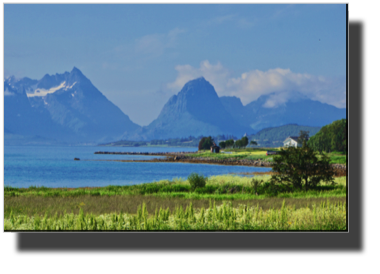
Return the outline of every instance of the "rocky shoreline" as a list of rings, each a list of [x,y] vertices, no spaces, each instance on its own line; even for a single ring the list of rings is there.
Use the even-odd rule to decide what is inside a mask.
[[[101,152],[99,151],[94,154],[111,154],[134,155],[159,156],[166,156],[166,158],[145,160],[112,160],[110,161],[131,162],[176,162],[200,164],[207,164],[230,165],[252,166],[261,167],[272,167],[272,164],[273,163],[261,160],[233,159],[219,159],[208,157],[199,157],[195,158],[187,155],[191,154],[195,154],[198,152],[161,152],[157,153],[145,152]],[[346,166],[341,164],[331,164],[334,171],[334,176],[346,176]]]

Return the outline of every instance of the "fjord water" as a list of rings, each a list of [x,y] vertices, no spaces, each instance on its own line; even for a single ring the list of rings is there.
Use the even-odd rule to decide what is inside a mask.
[[[95,151],[145,152],[167,152],[194,151],[198,148],[150,147],[106,147],[84,146],[76,147],[64,146],[60,147],[46,146],[4,146],[4,185],[22,188],[33,186],[58,187],[97,187],[111,185],[129,185],[153,182],[165,179],[181,178],[185,179],[193,172],[208,176],[232,173],[251,172],[257,171],[262,172],[269,171],[271,168],[265,168],[241,166],[231,166],[179,163],[150,163],[106,161],[110,160],[132,160],[157,158],[157,156],[123,155],[105,154],[94,154]],[[73,161],[76,156],[81,161]]]

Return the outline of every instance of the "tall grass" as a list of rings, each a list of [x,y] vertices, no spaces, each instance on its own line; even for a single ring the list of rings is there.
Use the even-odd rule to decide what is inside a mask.
[[[314,189],[306,191],[295,189],[287,192],[274,194],[267,190],[268,185],[267,183],[270,179],[270,175],[258,176],[253,177],[254,179],[262,181],[260,185],[256,187],[252,185],[252,177],[245,177],[232,175],[220,175],[207,178],[207,184],[203,187],[192,189],[189,181],[179,178],[171,180],[163,180],[158,182],[127,186],[111,186],[96,188],[88,188],[70,189],[64,188],[58,189],[42,187],[31,187],[27,189],[21,189],[9,187],[4,187],[4,194],[5,198],[14,197],[30,197],[34,196],[45,197],[62,198],[90,196],[92,197],[103,196],[112,196],[151,195],[163,198],[211,199],[218,200],[250,200],[263,199],[274,196],[285,198],[307,198],[346,197],[346,177],[339,177],[334,179],[334,187],[324,182],[319,186]]]
[[[346,203],[340,203],[331,204],[323,202],[318,206],[314,204],[305,208],[296,209],[286,205],[284,199],[281,208],[264,210],[258,205],[250,207],[244,205],[234,208],[231,203],[224,203],[218,206],[210,200],[208,208],[195,209],[191,203],[185,207],[178,206],[172,212],[167,208],[158,208],[149,213],[145,203],[138,207],[136,214],[117,213],[105,214],[98,216],[91,214],[85,214],[81,208],[78,214],[72,214],[55,215],[51,217],[45,216],[41,217],[37,215],[32,217],[10,213],[9,217],[4,219],[4,230],[8,231],[15,230],[346,230]]]

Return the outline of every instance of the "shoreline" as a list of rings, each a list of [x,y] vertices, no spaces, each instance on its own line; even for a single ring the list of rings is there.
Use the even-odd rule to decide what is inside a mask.
[[[154,152],[156,153],[150,152],[104,152],[98,151],[93,154],[105,154],[128,155],[133,155],[156,156],[166,156],[165,159],[136,160],[98,160],[101,161],[106,161],[129,162],[137,162],[156,163],[160,162],[175,163],[205,164],[230,165],[234,166],[236,165],[245,166],[262,167],[271,168],[273,163],[266,161],[261,160],[233,159],[228,159],[205,158],[201,157],[197,158],[192,157],[188,157],[187,154],[195,154],[198,152]],[[339,177],[346,176],[346,165],[340,164],[331,164],[334,171],[334,176]]]

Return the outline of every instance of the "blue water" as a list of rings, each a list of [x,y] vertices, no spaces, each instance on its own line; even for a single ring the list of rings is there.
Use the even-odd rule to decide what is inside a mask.
[[[91,187],[113,185],[131,185],[176,178],[186,178],[193,172],[209,176],[231,173],[250,172],[258,171],[263,172],[271,170],[270,168],[239,166],[230,166],[199,164],[177,163],[151,163],[129,162],[101,161],[104,160],[119,160],[126,159],[131,160],[156,158],[156,156],[113,155],[109,154],[94,154],[95,151],[153,152],[195,151],[198,148],[186,148],[112,147],[82,147],[22,146],[4,146],[4,185],[15,187],[43,186],[48,187]],[[75,157],[80,158],[80,161],[74,161]]]

